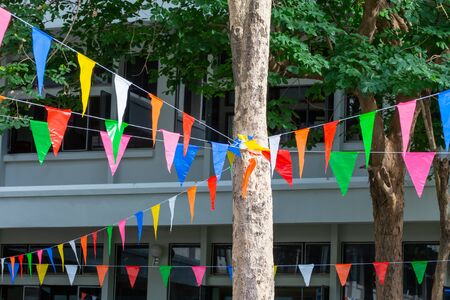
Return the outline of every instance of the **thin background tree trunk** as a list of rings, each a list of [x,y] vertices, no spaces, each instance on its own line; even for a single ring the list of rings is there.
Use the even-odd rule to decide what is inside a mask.
[[[274,299],[273,258],[273,234],[272,197],[270,171],[270,165],[262,156],[256,157],[257,166],[250,178],[246,198],[242,199],[242,180],[251,155],[243,150],[242,159],[236,159],[233,168],[233,247],[232,251],[233,263],[233,299],[258,300]],[[230,28],[230,35],[232,54],[233,71],[235,86],[235,101],[234,134],[252,135],[262,145],[267,147],[268,141],[266,114],[266,103],[269,48],[271,5],[271,0],[229,0]]]

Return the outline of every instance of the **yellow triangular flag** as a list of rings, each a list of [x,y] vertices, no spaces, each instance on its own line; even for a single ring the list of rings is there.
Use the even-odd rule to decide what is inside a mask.
[[[277,272],[277,270],[278,266],[276,265],[274,265],[273,274],[274,278],[276,276]]]
[[[82,102],[83,108],[82,113],[83,117],[85,113],[87,108],[90,93],[91,83],[93,68],[94,68],[96,63],[92,60],[80,53],[77,53],[79,65],[80,67],[80,80],[81,88]]]
[[[61,259],[62,270],[64,273],[64,252],[63,247],[64,249],[64,244],[60,244],[57,246]]]
[[[153,218],[153,225],[154,229],[155,239],[157,239],[157,233],[158,225],[160,210],[160,204],[157,205],[152,207],[151,210]]]
[[[247,136],[246,136],[242,134],[238,134],[239,141],[240,140],[244,142],[247,142],[248,140]]]
[[[48,269],[48,264],[37,264],[36,267],[40,284],[41,285],[42,285]]]
[[[254,140],[250,140],[250,141],[245,142],[245,144],[247,147],[247,149],[257,151],[270,151],[270,149],[264,147],[259,144]]]
[[[233,153],[229,151],[227,153],[227,157],[230,165],[230,169],[232,167],[234,160],[235,157],[234,153]]]

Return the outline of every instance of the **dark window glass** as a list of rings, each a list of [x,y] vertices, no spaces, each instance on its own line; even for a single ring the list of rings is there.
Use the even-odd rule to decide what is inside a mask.
[[[330,243],[306,243],[305,246],[305,255],[304,264],[315,264],[314,273],[330,273]]]
[[[404,272],[404,294],[419,300],[423,300],[430,299],[434,273],[436,264],[434,263],[428,263],[422,284],[418,284],[414,271],[412,268],[411,264],[403,264]],[[404,261],[436,260],[438,256],[439,246],[438,244],[411,243],[404,243]]]
[[[171,275],[169,290],[169,295],[171,300],[198,300],[200,296],[200,290],[197,286],[197,284],[192,272],[191,268],[174,268]],[[170,250],[170,265],[175,266],[195,266],[200,265],[200,245],[171,245]]]
[[[325,300],[329,299],[329,287],[302,287],[304,288],[296,287],[275,287],[275,300]],[[205,287],[205,295],[201,299],[232,300],[232,288],[229,286],[225,287]]]
[[[130,81],[136,85],[153,94],[157,95],[157,83],[156,81],[159,64],[158,61],[147,61],[145,57],[132,57],[126,62],[125,69],[125,78]],[[131,92],[141,94],[145,97],[148,96],[143,91],[131,85],[130,90]]]
[[[24,289],[24,298],[21,297],[16,299],[35,300],[78,300],[77,293],[77,287],[73,286],[43,286],[39,287],[29,286],[25,286]]]
[[[23,299],[23,287],[19,286],[3,286],[1,289],[1,300],[14,300]]]
[[[345,121],[345,141],[355,141],[362,140],[360,127],[359,122],[359,118],[352,118]],[[345,108],[346,110],[346,117],[357,115],[361,113],[359,102],[358,98],[352,95],[347,95]]]
[[[143,97],[133,93],[129,93],[128,103],[125,114],[124,121],[130,124],[125,130],[124,133],[130,135],[141,137],[144,138],[134,138],[130,139],[128,146],[130,148],[152,148],[153,144],[151,138],[151,131],[144,129],[136,127],[137,126],[148,128],[152,128],[152,117],[151,106],[147,97]]]
[[[143,300],[147,299],[148,268],[141,268],[137,277],[134,288],[131,288],[127,272],[125,268],[118,268],[116,271],[116,292],[115,300],[126,300],[130,299],[137,300]],[[116,263],[117,265],[140,266],[144,266],[148,265],[148,260],[149,250],[148,245],[126,245],[125,250],[122,250],[122,245],[116,247],[117,258]]]
[[[78,290],[79,298],[77,299],[82,299],[82,295],[86,295],[86,300],[93,300],[95,296],[97,300],[101,300],[101,288],[85,287],[79,287],[79,292]]]
[[[226,274],[228,273],[227,266],[231,266],[232,264],[232,245],[230,244],[214,244],[213,247],[213,265],[216,266],[221,266],[215,268],[210,271],[215,274]]]

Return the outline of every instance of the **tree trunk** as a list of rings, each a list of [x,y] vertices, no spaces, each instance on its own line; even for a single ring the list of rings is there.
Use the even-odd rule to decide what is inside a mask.
[[[251,155],[248,151],[242,151],[242,159],[235,160],[233,167],[233,244],[232,252],[233,266],[233,299],[258,300],[274,299],[273,258],[273,229],[271,180],[269,162],[261,156],[256,157],[257,165],[249,181],[246,198],[242,198],[242,180]],[[257,142],[266,147],[268,143],[268,138],[266,116],[266,104],[271,6],[271,0],[229,0],[230,28],[230,35],[232,54],[232,62],[235,87],[235,103],[234,134],[252,135]]]

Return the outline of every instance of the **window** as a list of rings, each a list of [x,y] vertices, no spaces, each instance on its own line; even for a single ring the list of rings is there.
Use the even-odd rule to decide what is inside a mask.
[[[116,271],[116,287],[115,300],[124,300],[128,299],[139,300],[143,300],[147,299],[148,268],[141,268],[137,277],[134,288],[131,288],[127,272],[125,268],[118,268]],[[126,245],[125,250],[122,250],[122,245],[116,247],[116,251],[117,255],[116,262],[117,265],[142,266],[147,266],[149,262],[148,260],[149,250],[148,245]]]
[[[352,118],[345,121],[345,141],[358,141],[362,140],[361,132],[359,122],[359,118]],[[360,114],[361,112],[358,98],[353,95],[346,95],[345,103],[346,117],[354,116]]]
[[[101,288],[89,287],[79,287],[78,294],[78,298],[76,299],[82,299],[82,295],[86,295],[86,298],[84,299],[88,300],[92,299],[92,300],[96,299],[97,300],[101,300]]]
[[[301,288],[295,287],[275,287],[275,300],[329,300],[329,287],[305,287]],[[205,299],[226,300],[232,300],[232,289],[229,285],[228,287],[207,287],[205,293]]]
[[[77,287],[73,286],[27,286],[23,288],[23,293],[20,297],[14,299],[35,300],[73,300],[77,299]]]
[[[298,271],[297,265],[302,263],[303,251],[302,244],[294,244],[296,243],[288,244],[279,244],[275,243],[273,247],[273,251],[274,261],[275,265],[287,265],[285,266],[279,266],[277,269],[277,273],[297,273]]]
[[[174,268],[172,271],[169,288],[169,300],[198,300],[200,296],[200,289],[197,285],[196,281],[190,268]],[[175,266],[195,266],[200,265],[200,246],[195,244],[193,245],[171,245],[170,250],[170,265]]]
[[[304,264],[315,264],[314,273],[330,273],[330,243],[305,243],[305,253]]]

